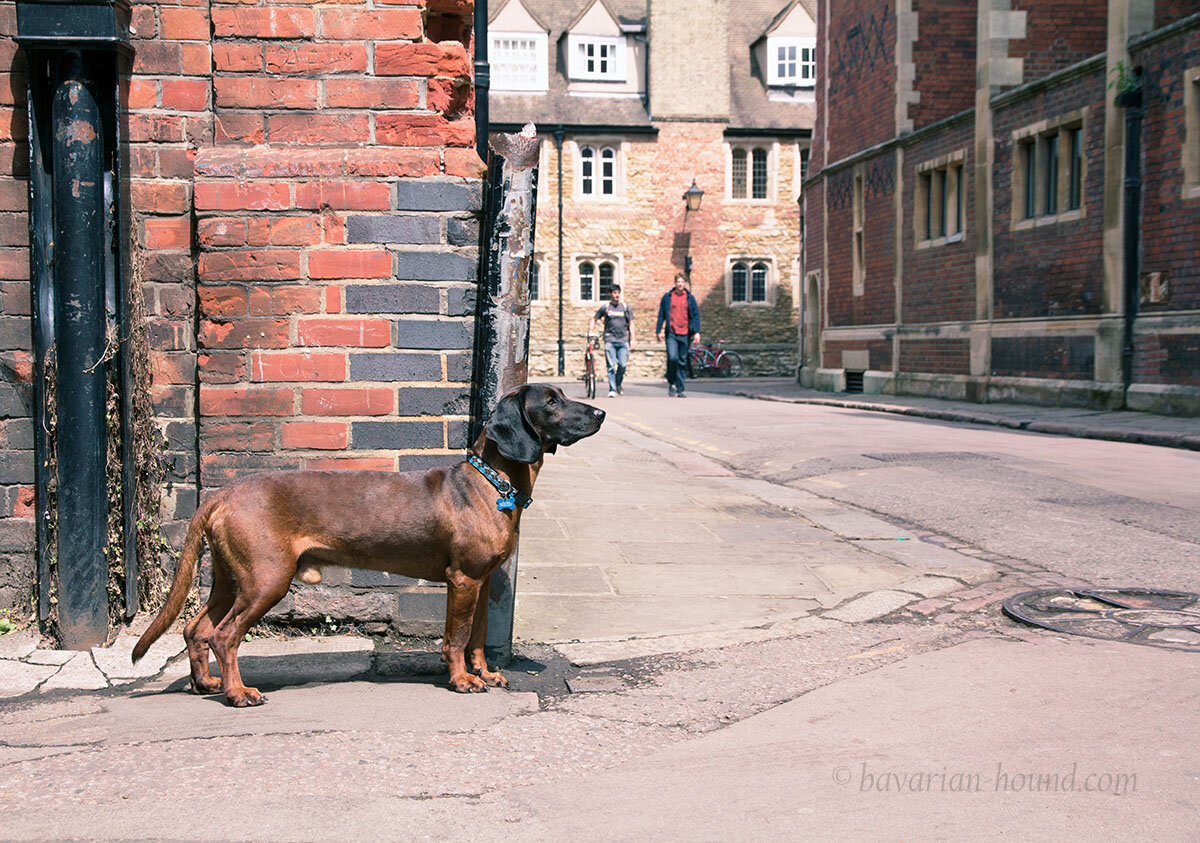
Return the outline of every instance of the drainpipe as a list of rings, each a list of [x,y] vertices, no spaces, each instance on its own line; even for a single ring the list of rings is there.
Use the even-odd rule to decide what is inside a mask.
[[[475,58],[474,62],[475,112],[477,151],[481,161],[488,162],[490,66],[488,60],[488,13],[486,0],[476,0],[474,5],[473,36]]]
[[[1144,112],[1143,103],[1142,68],[1136,67],[1133,71],[1133,85],[1117,94],[1114,105],[1125,109],[1125,143],[1123,217],[1124,336],[1122,360],[1124,406],[1128,408],[1128,393],[1133,381],[1134,343],[1134,330],[1139,304],[1141,200],[1141,135]]]
[[[564,286],[563,259],[563,174],[562,154],[565,131],[564,127],[560,124],[553,131],[557,153],[557,208],[558,212],[557,239],[558,314],[557,365],[557,373],[560,377],[565,375],[565,349],[563,333],[563,290]]]
[[[642,101],[647,113],[648,118],[651,117],[650,82],[650,45],[649,40],[646,36],[638,34],[633,34],[633,39],[644,46],[644,90]]]

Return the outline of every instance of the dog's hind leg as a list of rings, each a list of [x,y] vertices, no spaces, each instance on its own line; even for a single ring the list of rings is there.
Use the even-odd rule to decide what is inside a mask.
[[[183,632],[187,647],[191,669],[191,688],[194,693],[204,695],[217,693],[222,687],[221,679],[211,676],[209,665],[209,642],[216,624],[228,613],[234,601],[233,587],[225,563],[214,551],[212,568],[213,580],[208,600],[198,615],[186,625]]]
[[[230,566],[237,590],[233,605],[214,629],[210,639],[211,648],[220,666],[224,691],[228,704],[238,707],[253,706],[265,702],[266,697],[255,688],[246,687],[241,678],[237,660],[239,647],[249,629],[263,617],[287,592],[296,568],[296,561],[289,551],[282,551],[270,556],[256,551],[254,567],[235,563]]]
[[[467,657],[471,668],[478,672],[481,679],[488,685],[506,688],[509,683],[501,673],[489,671],[484,650],[487,632],[488,598],[490,586],[490,576],[483,581],[476,603],[470,637],[467,649]]]

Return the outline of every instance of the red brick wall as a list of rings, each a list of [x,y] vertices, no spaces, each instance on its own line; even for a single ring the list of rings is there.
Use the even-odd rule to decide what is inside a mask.
[[[1160,304],[1144,303],[1139,310],[1144,313],[1200,309],[1200,252],[1194,232],[1200,229],[1200,198],[1183,199],[1184,175],[1182,163],[1182,146],[1185,141],[1185,96],[1197,97],[1196,85],[1184,86],[1183,69],[1200,66],[1200,29],[1194,29],[1180,40],[1160,42],[1135,54],[1133,59],[1144,66],[1145,116],[1143,127],[1143,150],[1142,271],[1169,271],[1169,300]]]
[[[975,56],[978,25],[976,4],[952,0],[914,0],[913,8],[918,18],[918,37],[913,46],[913,58],[915,66],[915,89],[921,92],[921,102],[909,106],[908,113],[918,128],[973,107],[975,91]]]
[[[1155,7],[1155,28],[1162,27],[1200,12],[1195,0],[1156,0]]]
[[[133,250],[145,292],[155,411],[169,443],[168,535],[177,541],[197,502],[197,489],[263,468],[303,466],[405,468],[449,459],[463,444],[470,378],[481,165],[474,151],[470,0],[395,0],[386,3],[228,2],[151,2],[132,6],[134,61],[126,92]],[[0,5],[0,267],[0,514],[30,515],[32,468],[27,207],[27,169],[24,58],[16,48],[14,3]],[[0,562],[9,548],[0,528]]]
[[[1027,38],[1009,41],[1009,57],[1024,59],[1024,81],[1030,82],[1105,51],[1107,39],[1107,0],[1012,0],[1012,10],[1027,12]]]
[[[1193,97],[1193,107],[1200,107],[1200,92],[1194,82],[1185,87],[1183,70],[1200,66],[1200,29],[1192,29],[1179,38],[1156,43],[1133,54],[1133,60],[1144,67],[1145,115],[1143,126],[1143,191],[1141,248],[1141,272],[1161,272],[1167,277],[1168,296],[1159,303],[1143,300],[1139,305],[1140,314],[1165,316],[1177,311],[1200,310],[1200,236],[1200,197],[1183,198],[1185,174],[1182,164],[1182,146],[1185,142],[1185,96]],[[1135,376],[1140,382],[1200,386],[1200,330],[1187,334],[1154,334],[1150,326],[1140,328],[1135,351]]]
[[[905,372],[916,372],[936,374],[969,374],[970,340],[950,339],[924,339],[920,340],[902,339],[900,343],[900,353],[899,370]]]
[[[996,110],[994,118],[995,149],[994,192],[994,317],[1005,318],[1100,313],[1103,306],[1102,212],[1104,155],[1103,148],[1105,96],[1107,90],[1102,69]],[[1012,174],[1015,152],[1010,132],[1085,107],[1089,108],[1085,130],[1085,154],[1084,218],[1012,231]]]
[[[835,326],[891,323],[895,321],[894,193],[896,185],[894,153],[888,152],[867,160],[862,164],[864,205],[865,278],[862,295],[853,295],[853,266],[852,255],[854,168],[845,168],[827,176],[828,210],[828,323]]]
[[[830,163],[892,137],[895,127],[895,65],[896,19],[893,5],[863,0],[845,0],[832,5],[829,35],[829,68],[819,68],[819,73],[828,73],[828,89],[829,149],[825,152]]]
[[[905,148],[905,185],[901,231],[903,242],[903,273],[902,320],[907,323],[974,319],[975,313],[975,246],[973,156],[973,121],[965,120],[934,136],[914,142]],[[962,240],[916,249],[917,235],[914,227],[917,175],[917,168],[926,162],[957,151],[966,151],[962,160],[963,188],[963,235]]]
[[[892,369],[892,340],[882,340],[826,341],[823,351],[822,365],[829,368],[843,368],[842,352],[847,351],[856,351],[867,350],[869,354],[868,360],[870,369],[888,371]]]

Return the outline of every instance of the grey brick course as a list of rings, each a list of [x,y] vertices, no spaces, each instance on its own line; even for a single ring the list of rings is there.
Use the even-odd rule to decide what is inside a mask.
[[[447,366],[447,379],[451,381],[470,381],[473,375],[472,368],[472,357],[468,354],[446,354]]]
[[[351,428],[352,447],[362,449],[396,449],[441,448],[443,444],[443,423],[439,421],[433,422],[405,422],[363,421],[352,423]]]
[[[4,441],[7,448],[15,450],[32,450],[34,446],[34,428],[31,419],[14,419],[0,424],[3,429]]]
[[[349,243],[365,243],[432,244],[441,242],[440,218],[436,216],[352,216],[347,219],[347,239]]]
[[[30,418],[32,414],[32,386],[27,384],[0,384],[0,418]]]
[[[347,313],[438,313],[440,306],[440,294],[436,288],[420,285],[351,285],[345,289],[345,304]]]
[[[450,245],[465,246],[478,245],[479,239],[479,222],[475,219],[451,218],[447,221],[447,239]]]
[[[30,484],[34,482],[34,455],[32,451],[5,451],[0,453],[0,484]]]
[[[467,316],[474,315],[476,311],[476,287],[457,287],[447,289],[447,315],[454,316]]]
[[[426,252],[404,251],[397,254],[396,277],[401,280],[422,281],[474,281],[477,276],[477,257],[473,254],[464,254],[449,252]]]
[[[466,448],[469,444],[468,440],[469,424],[467,421],[452,421],[448,423],[447,436],[448,441],[446,445],[450,448]]]
[[[431,349],[466,349],[471,347],[473,342],[473,323],[466,321],[452,321],[412,320],[401,319],[395,323],[394,338],[394,346],[398,348]]]
[[[436,211],[478,211],[482,203],[482,182],[462,183],[421,180],[399,181],[396,186],[396,210]]]
[[[441,379],[441,363],[439,355],[433,354],[377,353],[379,354],[351,354],[350,359],[350,381],[436,381]]]
[[[9,317],[0,317],[0,349],[7,350],[26,350],[32,348],[31,322],[29,317]]]
[[[398,390],[398,414],[403,416],[416,415],[464,415],[469,412],[470,393],[467,388],[445,387],[409,387]]]
[[[0,520],[0,553],[33,551],[35,534],[33,518],[5,518]]]

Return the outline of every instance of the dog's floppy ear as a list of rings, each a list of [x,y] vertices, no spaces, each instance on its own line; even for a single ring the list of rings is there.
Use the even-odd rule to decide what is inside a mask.
[[[536,463],[542,456],[542,443],[525,416],[524,405],[526,389],[522,388],[508,393],[500,399],[486,426],[486,438],[495,443],[502,456],[513,461],[528,464]]]

